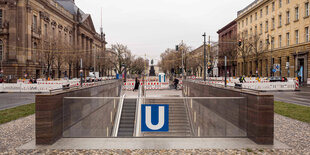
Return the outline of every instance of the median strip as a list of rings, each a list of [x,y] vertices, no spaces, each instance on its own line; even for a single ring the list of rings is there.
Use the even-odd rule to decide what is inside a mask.
[[[35,103],[31,103],[33,104],[24,105],[9,109],[3,110],[0,111],[0,124],[3,124],[9,122],[13,120],[17,120],[17,119],[31,115],[35,113]]]
[[[275,113],[288,117],[294,119],[305,122],[310,123],[310,107],[304,106],[288,103],[281,102],[277,101],[275,101],[274,104],[274,109]]]

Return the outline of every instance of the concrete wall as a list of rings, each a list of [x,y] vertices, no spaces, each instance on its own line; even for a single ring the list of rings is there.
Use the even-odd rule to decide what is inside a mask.
[[[92,87],[83,88],[71,90],[63,91],[51,94],[36,95],[36,144],[41,144],[45,145],[52,144],[62,137],[63,131],[63,124],[69,125],[63,122],[64,118],[64,97],[116,97],[120,96],[120,91],[122,82],[119,80],[115,80],[115,81]],[[109,104],[109,106],[114,106],[113,104]],[[76,110],[82,110],[77,108],[75,106]],[[104,107],[110,109],[110,107]],[[68,116],[68,114],[65,115]],[[73,111],[75,110],[70,110]]]
[[[235,111],[236,106],[233,104],[208,104],[206,107],[214,113],[220,116],[229,122],[243,130],[245,130],[248,138],[249,138],[258,144],[273,144],[274,134],[274,99],[273,95],[259,94],[261,93],[250,91],[238,90],[230,88],[222,88],[205,85],[200,84],[186,81],[184,81],[184,95],[190,97],[245,97],[245,103],[238,104],[239,112],[238,114],[229,115],[230,111],[229,110]],[[241,116],[245,117],[236,117],[236,115]],[[197,116],[198,118],[203,116]]]

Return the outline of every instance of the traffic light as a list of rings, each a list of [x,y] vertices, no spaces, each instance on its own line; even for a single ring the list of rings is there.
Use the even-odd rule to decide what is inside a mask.
[[[239,48],[242,44],[242,40],[239,40],[238,44],[239,46]]]
[[[176,51],[179,51],[179,47],[180,46],[176,45]]]

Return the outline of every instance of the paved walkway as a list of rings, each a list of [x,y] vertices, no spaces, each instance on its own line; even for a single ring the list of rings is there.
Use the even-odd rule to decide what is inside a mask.
[[[248,149],[246,148],[255,149],[289,149],[288,146],[276,140],[274,145],[257,145],[252,141],[246,138],[62,138],[54,144],[50,146],[41,145],[37,146],[35,145],[35,141],[31,141],[31,142],[17,149],[128,149],[132,150],[141,149],[203,149]]]
[[[0,110],[2,110],[16,107],[21,105],[30,104],[35,102],[35,93],[0,93]]]

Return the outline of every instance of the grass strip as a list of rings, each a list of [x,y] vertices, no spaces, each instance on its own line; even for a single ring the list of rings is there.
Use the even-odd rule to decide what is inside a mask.
[[[276,101],[274,103],[274,109],[275,113],[291,118],[301,121],[305,122],[310,123],[310,107],[299,105],[287,103]]]
[[[3,110],[0,111],[0,124],[3,124],[9,122],[13,120],[17,120],[17,119],[31,115],[35,113],[35,103],[31,103],[33,104],[24,105],[9,109]]]

